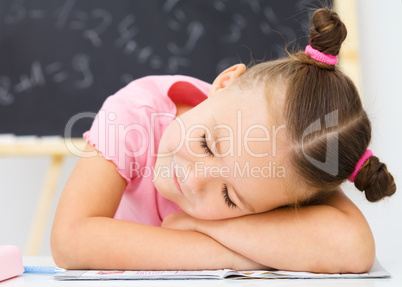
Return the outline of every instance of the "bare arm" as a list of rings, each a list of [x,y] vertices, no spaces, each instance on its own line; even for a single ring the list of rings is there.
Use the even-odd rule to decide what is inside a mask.
[[[113,219],[127,182],[117,173],[115,165],[100,156],[90,158],[81,158],[77,164],[65,187],[61,196],[52,228],[51,241],[52,254],[57,265],[69,269],[130,269],[134,270],[181,269],[210,269],[229,268],[250,269],[257,268],[261,266],[225,247],[216,241],[205,235],[194,231],[186,231],[169,229]],[[86,151],[96,150],[88,145]]]
[[[373,265],[375,257],[375,249],[374,240],[370,229],[364,217],[355,205],[344,195],[342,191],[338,190],[317,205],[304,206],[297,209],[291,208],[281,208],[265,213],[218,221],[209,221],[193,219],[184,214],[173,215],[164,225],[174,228],[181,228],[194,229],[210,236],[227,247],[263,265],[279,269],[302,271],[337,273],[359,273],[368,271]]]

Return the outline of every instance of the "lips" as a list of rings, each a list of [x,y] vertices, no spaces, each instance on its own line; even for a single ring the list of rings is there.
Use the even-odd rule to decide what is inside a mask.
[[[176,176],[176,174],[173,168],[173,180],[177,189],[183,194],[183,191],[182,191],[178,182],[178,180]]]

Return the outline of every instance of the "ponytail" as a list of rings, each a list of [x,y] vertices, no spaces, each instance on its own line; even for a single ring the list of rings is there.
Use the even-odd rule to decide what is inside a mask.
[[[359,94],[353,82],[337,68],[335,60],[347,35],[346,27],[335,12],[327,8],[323,8],[315,11],[312,17],[313,25],[310,30],[309,48],[304,51],[299,51],[284,58],[259,64],[248,69],[242,77],[242,83],[250,82],[254,85],[260,82],[264,84],[267,98],[271,96],[273,90],[270,85],[286,87],[283,104],[283,109],[279,117],[285,124],[289,148],[288,158],[290,166],[296,176],[303,181],[312,192],[312,197],[322,192],[334,190],[354,173],[358,162],[366,151],[371,141],[371,123],[363,108]],[[376,156],[372,156],[363,162],[360,170],[355,177],[354,183],[359,190],[364,191],[368,200],[373,202],[395,193],[396,189],[395,183],[385,164],[381,163]],[[314,122],[327,123],[328,118],[332,118],[334,123],[306,133]],[[317,162],[325,163],[328,158],[334,160],[333,169],[330,173],[321,166]],[[271,114],[279,114],[275,109]],[[298,186],[291,189],[299,190]]]

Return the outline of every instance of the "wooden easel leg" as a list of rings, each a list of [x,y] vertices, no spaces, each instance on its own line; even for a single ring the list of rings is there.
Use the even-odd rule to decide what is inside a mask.
[[[26,255],[31,256],[37,256],[39,253],[42,241],[44,236],[45,228],[49,218],[50,211],[54,197],[61,172],[64,156],[60,155],[52,156],[52,161],[47,173],[42,191],[40,196],[35,215],[31,229],[28,241],[26,251]]]

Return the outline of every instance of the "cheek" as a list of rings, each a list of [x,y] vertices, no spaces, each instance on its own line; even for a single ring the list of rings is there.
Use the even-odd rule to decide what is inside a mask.
[[[234,211],[221,205],[216,203],[218,199],[215,198],[213,201],[206,201],[208,200],[203,201],[199,200],[192,206],[187,210],[183,210],[188,214],[196,218],[206,220],[218,220],[236,217],[238,216]]]
[[[177,121],[175,120],[166,128],[161,138],[159,145],[159,153],[176,152],[178,151],[183,144],[184,137],[182,131],[183,129]]]

